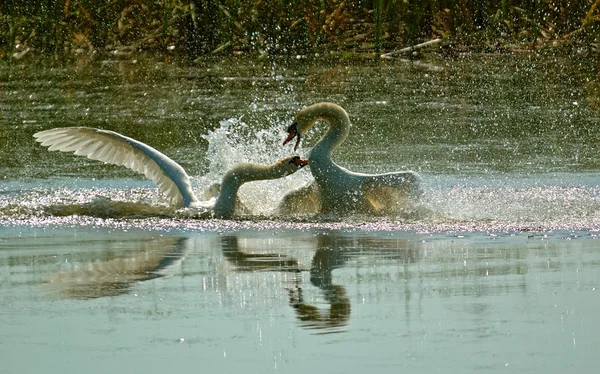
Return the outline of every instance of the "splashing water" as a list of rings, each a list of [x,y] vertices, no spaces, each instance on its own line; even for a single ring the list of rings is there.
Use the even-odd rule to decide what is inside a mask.
[[[521,175],[508,173],[500,175],[486,174],[478,176],[467,176],[424,174],[425,193],[414,214],[408,216],[348,217],[341,218],[316,216],[309,219],[315,222],[343,221],[361,225],[377,223],[376,228],[381,229],[388,225],[424,231],[455,230],[502,230],[509,228],[579,229],[600,227],[600,176],[594,173],[577,173]],[[76,223],[84,216],[103,218],[151,218],[166,219],[173,218],[194,219],[207,217],[178,212],[168,207],[165,200],[152,183],[144,180],[120,179],[99,180],[91,179],[54,178],[43,182],[10,182],[0,186],[0,219],[4,221],[69,217],[69,223]],[[219,182],[227,170],[239,163],[271,164],[290,155],[290,149],[281,145],[284,125],[277,119],[270,121],[272,125],[258,129],[239,119],[234,118],[220,122],[220,126],[202,136],[210,143],[205,157],[210,161],[207,174],[192,177],[194,188],[201,199],[203,190],[215,182]],[[270,217],[284,195],[313,181],[309,167],[285,178],[248,183],[239,190],[241,199],[254,215]],[[343,166],[358,170],[362,165],[345,165],[342,161]],[[306,149],[300,148],[299,155],[305,155]]]
[[[349,222],[355,225],[376,224],[377,229],[382,229],[388,221],[388,227],[401,227],[423,231],[456,230],[503,230],[507,228],[528,228],[565,229],[600,228],[600,175],[593,173],[549,173],[521,174],[517,173],[469,175],[425,174],[425,194],[414,211],[404,215],[337,217],[312,216],[310,222]],[[57,177],[49,180],[5,183],[0,187],[0,221],[35,219],[53,217],[62,221],[68,216],[70,223],[77,224],[82,216],[122,219],[139,218],[162,218],[202,219],[209,216],[182,213],[168,207],[166,201],[151,182],[139,179],[113,179],[103,180]],[[239,163],[271,164],[292,154],[290,147],[282,147],[283,132],[285,121],[267,116],[270,125],[252,125],[237,117],[222,121],[218,127],[202,136],[209,144],[205,158],[210,161],[208,170],[204,175],[192,176],[193,187],[202,200],[204,190],[214,183],[220,182],[226,171]],[[239,191],[240,198],[255,216],[272,217],[278,204],[286,194],[313,181],[309,166],[293,175],[280,179],[247,183]],[[360,164],[353,165],[343,161],[343,156],[340,165],[359,171],[369,167],[369,159],[359,160]],[[314,140],[307,139],[297,153],[304,156]]]
[[[54,178],[40,183],[7,183],[0,187],[0,217],[54,216],[59,217],[79,215],[106,218],[135,218],[179,216],[176,211],[168,207],[164,197],[151,182],[144,180],[118,179],[99,180],[89,179]],[[191,176],[195,192],[201,200],[205,198],[203,191],[215,183],[219,183],[227,170],[240,163],[250,163],[268,165],[291,155],[288,149],[281,146],[282,134],[277,133],[283,127],[278,120],[271,127],[255,130],[239,118],[220,121],[220,126],[202,136],[210,143],[205,157],[209,160],[209,171],[202,176]],[[310,182],[312,178],[309,171],[301,170],[291,176],[275,180],[259,181],[245,184],[239,191],[240,198],[253,213],[259,215],[267,215],[275,209],[282,196],[298,187]],[[204,218],[205,216],[192,215],[193,218]],[[190,215],[183,212],[183,218]]]
[[[525,176],[507,175],[504,180],[487,176],[479,178],[470,178],[459,180],[440,176],[429,178],[430,184],[422,203],[433,212],[430,218],[480,227],[491,224],[536,228],[548,228],[573,229],[598,227],[600,223],[600,188],[596,181],[600,179],[600,175],[588,173],[575,176],[569,174]]]
[[[240,119],[233,118],[220,122],[220,126],[202,137],[208,141],[209,145],[206,156],[210,163],[208,172],[204,175],[197,178],[198,185],[204,188],[220,180],[226,171],[240,163],[248,163],[268,165],[291,155],[289,148],[281,146],[283,137],[281,121],[274,121],[270,127],[263,128],[256,130]],[[273,211],[282,197],[287,193],[312,181],[312,176],[308,170],[301,170],[296,173],[284,178],[247,183],[239,190],[239,196],[253,213],[263,215]]]

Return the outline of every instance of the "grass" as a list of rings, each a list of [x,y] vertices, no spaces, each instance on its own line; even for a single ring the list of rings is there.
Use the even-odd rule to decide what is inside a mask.
[[[576,44],[587,46],[597,54],[600,43],[600,0],[575,1],[559,0],[346,0],[170,0],[154,1],[132,0],[8,0],[0,4],[0,60],[20,59],[34,55],[61,59],[80,54],[101,54],[128,55],[148,51],[193,60],[202,56],[247,54],[253,56],[340,52],[370,53],[375,55],[440,37],[451,40],[453,44],[477,48],[496,49],[509,44],[532,49],[550,45]]]

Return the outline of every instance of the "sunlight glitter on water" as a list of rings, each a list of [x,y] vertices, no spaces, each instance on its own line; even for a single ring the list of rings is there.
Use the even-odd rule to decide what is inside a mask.
[[[281,196],[313,181],[309,170],[303,170],[287,178],[246,184],[239,192],[240,197],[252,211],[250,227],[270,227],[272,218],[277,220],[276,226],[295,227],[300,223],[306,227],[357,228],[364,230],[435,232],[482,231],[595,229],[600,227],[600,190],[596,182],[600,177],[596,174],[529,174],[522,176],[518,174],[469,176],[462,179],[454,176],[424,174],[425,193],[421,201],[413,211],[389,216],[362,216],[336,217],[312,214],[288,217],[278,217],[275,211]],[[99,219],[111,219],[99,225],[104,226],[122,220],[119,225],[138,227],[156,226],[171,229],[188,230],[209,228],[215,225],[203,221],[211,216],[209,212],[188,210],[177,211],[169,207],[157,189],[150,182],[128,179],[94,180],[62,177],[44,181],[45,187],[36,182],[18,182],[3,184],[0,191],[0,217],[3,221],[34,225],[63,224],[88,226],[92,222],[99,224]],[[240,162],[268,164],[289,155],[289,150],[281,147],[281,124],[277,121],[269,128],[254,132],[243,120],[231,119],[221,122],[219,127],[203,136],[209,143],[206,157],[210,162],[207,174],[192,177],[196,193],[201,196],[204,189],[221,178],[225,170]],[[243,229],[245,224],[238,222],[232,225]],[[298,153],[302,154],[307,151],[301,147]]]
[[[596,185],[571,184],[553,185],[539,183],[531,184],[529,179],[521,180],[513,179],[510,186],[499,184],[497,180],[457,181],[453,179],[431,178],[421,202],[413,212],[389,216],[373,216],[355,215],[344,217],[309,214],[287,217],[273,214],[281,195],[294,189],[297,176],[301,184],[309,181],[307,172],[305,176],[294,175],[276,183],[264,183],[241,190],[241,199],[254,210],[248,222],[220,223],[225,226],[250,227],[271,226],[292,227],[301,224],[307,227],[356,228],[363,230],[397,230],[427,232],[456,231],[557,230],[599,229],[600,225],[600,188]],[[147,187],[147,182],[132,180],[112,180],[100,182],[104,187],[91,187],[99,182],[79,179],[63,180],[42,189],[33,185],[5,185],[0,192],[0,212],[2,221],[33,225],[50,224],[89,225],[89,222],[99,222],[103,219],[111,219],[100,226],[111,225],[107,222],[122,221],[120,225],[145,227],[153,225],[173,229],[190,230],[205,227],[214,227],[214,223],[205,220],[210,217],[209,213],[186,209],[177,211],[169,207],[156,188]],[[62,186],[65,181],[70,187]]]
[[[570,74],[564,63],[544,62],[544,56],[491,56],[480,59],[467,55],[429,64],[414,62],[283,67],[271,60],[248,65],[214,60],[189,67],[116,61],[73,69],[32,68],[11,64],[1,67],[7,95],[1,100],[0,197],[0,322],[2,333],[3,368],[12,372],[41,372],[53,367],[66,373],[84,367],[91,372],[152,371],[275,372],[295,373],[380,371],[489,373],[522,372],[593,372],[597,366],[598,330],[593,322],[598,310],[599,254],[598,120],[595,85],[584,82],[587,71]],[[51,153],[33,142],[32,133],[51,127],[84,126],[108,128],[144,141],[186,166],[198,196],[236,162],[271,163],[293,152],[282,145],[283,133],[299,108],[321,100],[335,101],[347,109],[354,125],[346,142],[334,153],[334,161],[354,171],[383,172],[412,168],[422,173],[426,186],[422,202],[411,214],[341,217],[322,215],[277,216],[273,211],[284,194],[313,180],[309,168],[278,181],[248,184],[239,193],[254,213],[236,220],[215,220],[192,210],[172,210],[154,185],[121,168],[113,168],[71,155]],[[320,124],[304,138],[299,154],[304,157],[325,129]]]

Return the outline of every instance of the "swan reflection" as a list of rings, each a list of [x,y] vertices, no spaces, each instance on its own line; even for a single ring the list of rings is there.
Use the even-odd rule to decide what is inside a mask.
[[[236,271],[270,271],[293,272],[299,274],[294,279],[293,286],[288,286],[289,305],[294,309],[301,327],[325,333],[341,332],[350,320],[352,308],[346,286],[334,281],[333,270],[345,267],[347,263],[367,256],[375,256],[382,259],[400,261],[404,263],[411,263],[420,255],[418,250],[410,241],[378,238],[359,238],[324,234],[320,234],[307,242],[305,236],[294,247],[305,253],[314,251],[309,268],[292,255],[281,253],[285,251],[282,247],[279,253],[254,253],[251,245],[238,236],[226,236],[221,238],[222,253]],[[307,272],[310,276],[310,286],[304,286],[301,275]],[[317,301],[313,295],[313,287],[318,290]],[[261,251],[267,246],[255,246]]]
[[[324,329],[344,326],[348,323],[351,312],[351,305],[346,290],[342,285],[334,285],[332,271],[344,265],[347,259],[344,255],[343,249],[335,245],[335,240],[328,236],[318,236],[316,252],[313,257],[310,269],[310,281],[312,285],[320,289],[326,302],[329,304],[329,309],[323,309],[316,306],[312,305],[305,301],[302,288],[298,287],[294,290],[290,290],[290,304],[295,310],[304,327],[315,329]]]
[[[161,237],[138,241],[132,255],[128,252],[128,256],[76,264],[72,270],[58,272],[49,276],[42,287],[56,291],[62,297],[77,299],[91,299],[110,296],[117,296],[128,292],[134,283],[153,279],[163,276],[162,271],[183,259],[186,248],[186,243],[189,238],[183,237]]]
[[[239,241],[237,236],[225,236],[221,238],[222,252],[225,258],[234,266],[237,271],[284,271],[299,272],[298,260],[289,256],[280,254],[272,254],[250,253],[244,251],[240,249]]]
[[[324,246],[318,248],[313,258],[310,270],[310,281],[312,285],[320,289],[326,301],[330,306],[327,312],[309,303],[304,297],[301,277],[296,277],[294,286],[288,288],[290,305],[296,312],[302,326],[311,329],[318,329],[338,327],[346,325],[350,316],[351,306],[344,287],[332,284],[332,271],[344,262],[339,260],[342,253]],[[237,236],[222,237],[222,250],[225,257],[238,271],[288,271],[300,273],[305,269],[301,269],[298,260],[288,255],[282,254],[274,254],[252,253],[250,248],[241,244]]]
[[[101,242],[91,240],[89,249],[78,245],[78,256],[93,256],[93,259],[66,262],[72,268],[63,268],[47,277],[42,287],[51,290],[62,297],[76,299],[92,299],[127,294],[138,283],[164,276],[166,269],[189,257],[190,262],[179,276],[198,287],[199,279],[194,277],[200,274],[203,281],[213,285],[202,290],[230,295],[245,291],[234,286],[236,292],[228,292],[226,285],[228,269],[219,265],[226,264],[237,273],[244,273],[246,277],[262,280],[261,276],[270,280],[278,278],[280,274],[283,281],[279,289],[268,287],[262,289],[267,300],[277,300],[289,305],[300,327],[314,331],[320,334],[343,332],[351,319],[353,308],[351,300],[359,283],[365,281],[371,282],[373,278],[350,276],[347,268],[372,268],[371,263],[400,264],[408,266],[420,256],[419,244],[406,240],[378,237],[358,237],[350,235],[340,235],[333,232],[321,232],[313,236],[256,236],[234,235],[216,236],[197,241],[194,236],[182,237],[155,237],[145,238],[124,236]],[[206,250],[210,257],[196,255]],[[265,272],[275,272],[279,274],[274,278]],[[100,242],[102,253],[95,250]],[[253,291],[258,283],[250,283]],[[185,256],[191,251],[197,256]]]

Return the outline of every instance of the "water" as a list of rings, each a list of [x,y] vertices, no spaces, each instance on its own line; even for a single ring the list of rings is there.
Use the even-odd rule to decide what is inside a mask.
[[[561,236],[550,234],[498,235],[494,234],[428,235],[415,233],[303,229],[242,230],[234,232],[181,233],[150,230],[59,228],[4,232],[0,263],[0,277],[3,369],[8,373],[44,371],[51,362],[55,371],[76,372],[85,364],[90,372],[134,370],[191,370],[200,367],[217,372],[250,369],[262,372],[355,372],[375,368],[386,373],[402,368],[417,372],[563,372],[570,369],[591,373],[597,362],[598,337],[597,312],[600,256],[594,234]]]
[[[206,62],[194,67],[179,67],[147,61],[82,62],[73,68],[5,66],[0,69],[0,281],[0,372],[80,371],[83,364],[90,372],[182,370],[277,372],[361,372],[365,369],[389,372],[405,369],[415,372],[594,372],[599,332],[594,318],[598,309],[600,205],[598,85],[593,62],[537,56],[468,56],[412,63],[345,63]],[[308,169],[283,179],[246,185],[239,193],[254,214],[239,221],[206,220],[188,211],[173,211],[152,184],[128,171],[70,155],[51,153],[35,144],[31,135],[42,129],[68,125],[100,127],[124,133],[163,151],[186,168],[199,194],[237,162],[270,163],[292,152],[280,142],[296,110],[321,99],[337,102],[348,110],[354,126],[347,141],[335,154],[335,161],[355,171],[382,172],[411,168],[420,172],[426,183],[425,194],[415,213],[409,215],[332,217],[315,215],[279,216],[273,211],[282,195],[313,180]],[[318,128],[304,140],[299,153],[304,156],[324,129]]]

